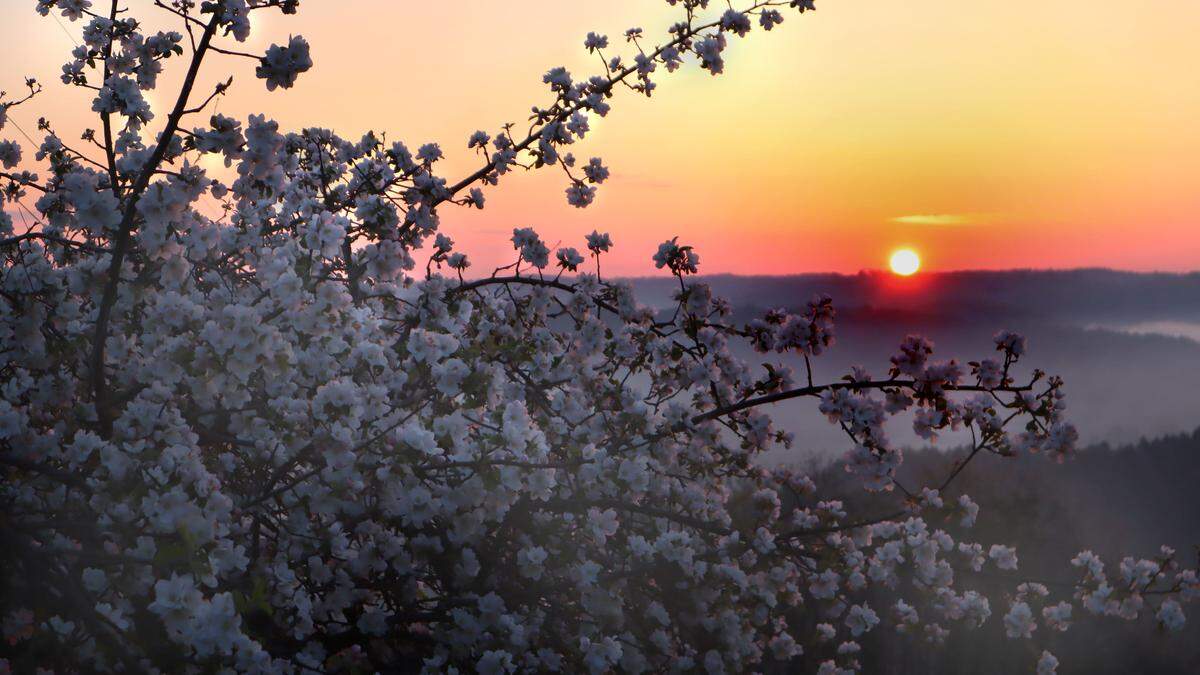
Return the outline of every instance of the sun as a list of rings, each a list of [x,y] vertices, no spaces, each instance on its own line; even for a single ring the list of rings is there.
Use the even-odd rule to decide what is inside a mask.
[[[889,262],[891,270],[896,274],[902,276],[909,276],[917,272],[920,268],[921,262],[917,253],[911,249],[905,248],[894,251],[891,256]]]

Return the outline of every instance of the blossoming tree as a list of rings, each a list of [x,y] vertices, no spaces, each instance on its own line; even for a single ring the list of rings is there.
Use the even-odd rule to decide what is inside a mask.
[[[602,35],[588,34],[584,47],[599,56],[598,74],[582,81],[560,67],[544,74],[551,97],[526,122],[469,137],[481,166],[458,180],[439,175],[440,146],[388,144],[373,134],[349,141],[318,127],[285,134],[266,115],[237,120],[208,111],[231,84],[197,92],[197,76],[214,55],[254,58],[267,89],[288,88],[313,64],[301,36],[253,57],[238,51],[254,12],[296,13],[299,0],[37,0],[37,11],[82,24],[82,42],[61,71],[64,84],[93,90],[97,125],[76,142],[43,120],[40,147],[0,141],[5,212],[0,216],[0,527],[1,669],[123,672],[578,671],[747,670],[809,654],[826,673],[856,670],[857,637],[882,625],[937,643],[951,631],[1000,620],[1010,637],[1034,639],[1068,627],[1078,610],[1181,627],[1181,603],[1200,594],[1195,571],[1181,569],[1170,549],[1154,560],[1124,560],[1114,572],[1086,550],[1072,562],[1078,582],[1064,591],[1014,577],[1009,595],[990,599],[969,585],[972,572],[1018,570],[1018,552],[999,543],[956,541],[940,525],[972,523],[979,508],[953,482],[979,456],[1039,452],[1059,461],[1070,454],[1076,433],[1062,418],[1062,382],[1039,373],[1017,382],[1014,365],[1026,355],[1022,337],[1000,332],[977,363],[934,362],[930,341],[908,337],[881,378],[858,370],[831,384],[778,364],[759,370],[733,356],[739,341],[763,353],[816,358],[834,342],[834,308],[828,297],[738,325],[729,306],[696,281],[698,254],[672,238],[652,258],[680,281],[674,308],[658,313],[638,304],[628,285],[600,278],[600,260],[613,244],[608,234],[591,233],[584,248],[549,249],[531,228],[513,231],[514,263],[479,276],[439,227],[439,209],[484,206],[485,190],[515,169],[559,168],[570,204],[587,207],[609,171],[599,159],[580,160],[570,151],[623,88],[649,96],[659,75],[692,63],[719,75],[727,42],[814,8],[812,0],[758,0],[740,8],[710,8],[708,0],[670,0],[680,19],[655,47],[639,28],[624,33],[625,57]],[[868,489],[893,495],[890,513],[851,513],[795,469],[764,467],[755,457],[794,439],[771,424],[768,404],[809,397],[851,440],[846,466]],[[903,456],[883,432],[889,416],[913,411],[918,434],[969,428],[971,452],[937,485],[904,485],[895,475]],[[166,116],[155,116],[145,98],[167,66],[183,75]],[[238,176],[229,184],[207,176],[198,159],[219,154]],[[42,90],[32,79],[23,95],[0,97],[0,121]],[[178,30],[149,34],[134,9],[176,22]],[[894,605],[870,607],[862,595],[878,587],[897,589]],[[1058,660],[1046,650],[1030,667],[1053,673]],[[220,218],[207,215],[202,203],[222,205]]]

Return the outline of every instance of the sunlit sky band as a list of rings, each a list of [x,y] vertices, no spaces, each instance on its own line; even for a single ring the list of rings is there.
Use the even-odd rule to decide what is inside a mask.
[[[1021,5],[998,0],[895,2],[820,2],[818,13],[789,17],[780,30],[735,42],[721,78],[693,68],[662,79],[653,101],[624,94],[578,154],[603,156],[614,172],[593,207],[580,211],[565,203],[562,177],[549,171],[519,176],[489,193],[487,210],[445,212],[445,228],[482,268],[510,258],[512,227],[535,226],[549,243],[580,246],[585,232],[608,229],[617,244],[607,269],[614,274],[645,274],[657,242],[676,234],[698,248],[705,272],[776,274],[885,267],[892,251],[905,246],[919,251],[923,269],[1108,266],[1127,269],[1188,271],[1200,268],[1200,81],[1193,70],[1200,59],[1200,3],[1148,0],[1131,7],[1103,9],[1085,0]],[[598,68],[581,46],[588,30],[617,34],[633,24],[660,34],[675,14],[658,0],[384,3],[373,0],[305,3],[297,17],[270,16],[253,49],[299,32],[311,41],[316,67],[289,92],[265,93],[245,63],[229,59],[236,85],[220,112],[242,116],[265,109],[285,127],[324,126],[350,137],[372,128],[413,144],[437,140],[447,152],[449,166],[465,173],[474,161],[465,146],[469,132],[523,119],[530,104],[546,100],[540,74],[563,64],[579,77]],[[1,88],[17,92],[26,73],[46,81],[48,94],[10,114],[28,132],[44,114],[64,133],[75,134],[95,122],[79,115],[78,98],[88,93],[60,86],[55,79],[80,26],[36,16],[32,2],[0,2],[0,58],[7,66]],[[10,125],[3,137],[22,140]]]

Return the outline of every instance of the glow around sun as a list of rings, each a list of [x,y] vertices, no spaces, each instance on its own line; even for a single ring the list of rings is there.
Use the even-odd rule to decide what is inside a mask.
[[[904,248],[893,251],[889,262],[891,270],[896,274],[903,276],[909,276],[917,272],[920,268],[921,262],[917,253],[913,249]]]

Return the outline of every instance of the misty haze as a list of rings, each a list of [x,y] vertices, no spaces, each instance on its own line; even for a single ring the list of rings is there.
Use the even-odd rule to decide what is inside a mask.
[[[900,278],[882,271],[852,275],[815,274],[786,277],[711,276],[703,278],[746,319],[773,307],[795,309],[820,292],[834,297],[838,310],[836,344],[812,364],[822,380],[834,380],[859,364],[874,374],[886,371],[888,351],[908,334],[920,334],[934,341],[940,358],[973,359],[985,354],[995,331],[1007,329],[1025,333],[1038,357],[1035,367],[1064,377],[1068,384],[1070,412],[1085,443],[1120,445],[1169,434],[1189,433],[1200,426],[1200,399],[1194,384],[1200,381],[1200,274],[1148,274],[1096,269],[1067,271],[1007,271],[924,273],[915,278]],[[809,405],[799,402],[778,404],[787,407],[783,423],[805,439],[802,450],[820,460],[838,456],[845,451],[846,436]],[[646,302],[668,305],[674,284],[667,279],[638,279],[633,281]],[[898,423],[892,431],[903,444],[916,445],[921,440]],[[964,437],[950,434],[939,446],[949,447]],[[792,360],[793,367],[800,373],[803,361]]]

